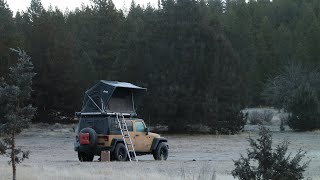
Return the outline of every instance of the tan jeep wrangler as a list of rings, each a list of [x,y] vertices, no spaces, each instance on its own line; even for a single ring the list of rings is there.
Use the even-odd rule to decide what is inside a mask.
[[[78,153],[78,157],[80,161],[92,161],[95,155],[100,156],[102,151],[110,151],[111,160],[122,161],[129,160],[130,156],[127,151],[130,143],[123,135],[122,128],[119,127],[119,118],[118,114],[122,114],[120,118],[126,122],[127,127],[134,149],[136,155],[153,154],[154,160],[166,160],[168,156],[168,150],[167,139],[164,138],[157,134],[151,132],[150,133],[143,120],[136,118],[134,103],[139,102],[139,97],[146,89],[127,83],[101,80],[99,83],[92,88],[86,91],[86,96],[83,107],[81,112],[77,112],[76,115],[79,119],[79,121],[75,145],[75,149]]]

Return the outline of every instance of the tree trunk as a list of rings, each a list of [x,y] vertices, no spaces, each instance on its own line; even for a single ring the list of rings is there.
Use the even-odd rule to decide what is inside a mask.
[[[12,173],[12,179],[15,180],[16,180],[16,165],[15,158],[16,160],[15,147],[15,133],[13,129],[11,140],[12,140],[11,149],[11,154],[12,170],[13,175]]]

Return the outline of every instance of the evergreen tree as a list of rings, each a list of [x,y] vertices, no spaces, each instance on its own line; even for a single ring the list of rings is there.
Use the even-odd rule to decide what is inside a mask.
[[[250,148],[247,153],[248,157],[241,156],[239,160],[234,161],[235,168],[232,172],[233,177],[238,178],[241,180],[270,180],[268,179],[277,180],[298,180],[303,179],[303,173],[308,166],[310,161],[302,163],[303,158],[306,156],[306,152],[300,149],[297,153],[292,159],[290,156],[291,154],[287,155],[289,141],[285,140],[274,149],[272,149],[272,136],[270,132],[265,127],[261,127],[259,134],[259,138],[255,140],[253,138],[249,138]]]
[[[16,146],[16,137],[23,129],[28,128],[30,121],[33,117],[35,113],[36,109],[29,103],[31,92],[32,79],[35,74],[33,71],[33,65],[28,55],[24,51],[20,50],[13,50],[18,53],[19,57],[18,61],[16,65],[10,68],[9,79],[8,77],[6,83],[2,77],[0,84],[0,108],[1,112],[0,121],[0,135],[4,137],[2,141],[0,141],[0,155],[5,155],[10,157],[10,162],[12,166],[13,176],[13,180],[16,180],[16,164],[20,163],[26,158],[28,158],[29,152],[21,149]]]
[[[292,62],[313,66],[320,65],[318,60],[320,44],[319,30],[320,3],[316,0],[303,1],[293,0],[253,0],[249,1],[241,0],[159,0],[159,9],[148,6],[144,8],[133,1],[129,11],[125,13],[117,9],[111,0],[92,0],[92,6],[84,6],[64,13],[59,9],[50,7],[45,9],[40,0],[32,0],[27,12],[17,12],[14,18],[5,0],[0,0],[0,76],[8,77],[8,67],[15,62],[8,50],[9,47],[22,47],[32,55],[36,73],[33,85],[32,100],[38,107],[38,120],[51,122],[50,111],[58,111],[70,116],[81,107],[83,92],[98,79],[129,81],[147,87],[149,90],[143,106],[138,112],[153,123],[170,124],[171,128],[178,127],[174,124],[206,124],[214,128],[221,124],[234,120],[243,124],[243,120],[236,120],[242,115],[235,115],[245,106],[270,105],[260,95],[268,78],[276,76],[279,69]]]
[[[9,49],[14,44],[15,38],[14,40],[15,33],[14,24],[14,20],[12,16],[12,13],[7,4],[5,0],[0,0],[0,50],[0,76],[4,76],[7,74],[8,68],[12,62],[10,62]]]

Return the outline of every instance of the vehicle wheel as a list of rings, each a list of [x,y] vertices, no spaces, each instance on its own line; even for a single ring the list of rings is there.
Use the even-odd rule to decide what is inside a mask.
[[[160,143],[159,144],[156,149],[153,153],[153,156],[155,160],[167,160],[168,156],[168,148],[166,144],[162,142]]]
[[[92,155],[82,152],[78,152],[78,157],[79,161],[84,162],[92,162],[94,158],[94,155]]]
[[[118,143],[115,148],[113,155],[113,159],[117,161],[126,161],[128,157],[127,152],[127,151],[124,144],[120,143]]]

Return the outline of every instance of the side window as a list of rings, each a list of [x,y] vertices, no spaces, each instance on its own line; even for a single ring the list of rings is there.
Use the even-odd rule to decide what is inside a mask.
[[[115,120],[114,122],[111,126],[111,129],[109,130],[114,131],[120,131],[120,129],[117,122]],[[127,126],[128,130],[129,131],[133,131],[133,125],[131,121],[126,121]]]
[[[128,131],[133,131],[133,125],[131,121],[127,121],[126,123],[128,128]]]
[[[137,122],[135,123],[136,131],[137,132],[145,132],[145,127],[143,123],[141,122]]]
[[[120,131],[120,129],[117,123],[116,122],[116,121],[111,125],[110,130],[113,131]]]

